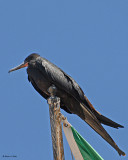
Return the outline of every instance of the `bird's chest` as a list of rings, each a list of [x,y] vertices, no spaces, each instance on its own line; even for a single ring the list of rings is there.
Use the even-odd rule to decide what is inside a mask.
[[[48,90],[47,92],[48,89],[51,85],[52,84],[45,73],[44,74],[37,69],[35,68],[28,68],[27,71],[30,81],[33,82],[34,80],[34,82],[39,89],[48,95],[49,95]]]

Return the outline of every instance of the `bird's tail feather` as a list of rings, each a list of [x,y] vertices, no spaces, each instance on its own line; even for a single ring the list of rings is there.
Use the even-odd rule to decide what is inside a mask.
[[[87,123],[101,136],[103,137],[101,138],[104,138],[112,147],[116,149],[120,156],[121,155],[125,156],[125,153],[121,150],[119,148],[114,141],[103,127],[100,122],[96,117],[84,104],[80,103],[81,109],[84,110],[80,113],[82,114],[77,115],[80,117]]]
[[[123,128],[125,127],[119,124],[104,116],[98,113],[95,114],[97,118],[100,122],[101,123],[107,125],[111,127],[119,129],[117,128]]]
[[[97,111],[96,110],[86,96],[84,94],[85,102],[85,103],[90,109],[94,114],[96,117],[100,122],[100,123],[116,128],[123,128],[125,127],[115,122],[104,116],[100,113]]]

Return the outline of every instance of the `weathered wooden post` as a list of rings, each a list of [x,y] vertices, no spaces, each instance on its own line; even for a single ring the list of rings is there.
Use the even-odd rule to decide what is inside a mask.
[[[50,118],[51,130],[52,140],[53,152],[54,160],[64,160],[64,150],[63,145],[62,128],[61,122],[60,109],[60,98],[58,97],[56,97],[57,88],[53,85],[50,88],[49,86],[48,92],[49,92],[51,96],[48,99],[49,108]]]

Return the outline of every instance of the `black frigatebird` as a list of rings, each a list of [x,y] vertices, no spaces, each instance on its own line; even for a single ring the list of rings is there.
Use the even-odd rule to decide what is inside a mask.
[[[40,57],[40,55],[33,53],[26,58],[22,64],[14,68],[9,71],[10,72],[17,70],[21,68],[27,67],[28,79],[31,83],[38,93],[46,99],[50,96],[48,89],[51,85],[55,85],[57,89],[57,93],[56,94],[61,100],[61,108],[65,110],[67,112],[71,114],[72,113],[77,115],[83,120],[91,127],[115,149],[119,154],[125,156],[125,153],[121,150],[119,148],[114,141],[100,123],[116,128],[123,128],[123,126],[113,121],[96,111],[92,104],[90,102],[85,95],[83,91],[73,78],[72,78],[59,68],[44,58]]]

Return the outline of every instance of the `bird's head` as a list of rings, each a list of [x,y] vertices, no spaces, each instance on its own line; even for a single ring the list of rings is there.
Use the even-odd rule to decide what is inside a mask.
[[[34,60],[41,55],[34,53],[33,53],[31,54],[25,59],[23,63],[16,67],[9,70],[9,73],[16,70],[26,67],[28,67],[28,66],[31,60],[32,62]]]

